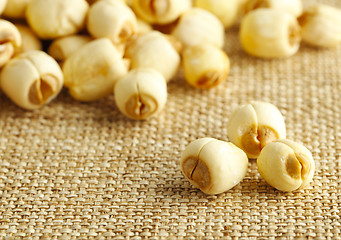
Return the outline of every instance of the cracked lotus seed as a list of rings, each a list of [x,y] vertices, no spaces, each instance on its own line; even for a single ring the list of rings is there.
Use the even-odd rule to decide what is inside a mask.
[[[258,170],[267,183],[277,189],[283,191],[292,191],[306,187],[312,180],[315,169],[315,163],[309,150],[302,145],[290,140],[281,139],[273,142],[264,147],[257,159]]]
[[[284,139],[286,136],[286,129],[284,119],[277,107],[270,103],[258,101],[254,101],[237,108],[232,114],[229,120],[227,128],[229,140],[245,151],[249,158],[257,158],[262,148],[272,141],[279,139]]]
[[[114,95],[116,104],[120,111],[126,116],[133,119],[140,120],[149,118],[159,113],[164,108],[167,98],[167,86],[165,78],[160,73],[153,69],[149,68],[138,68],[131,71],[117,82],[114,89]]]
[[[207,194],[218,194],[226,191],[237,185],[246,175],[248,164],[248,159],[245,153],[239,148],[230,142],[226,142],[212,138],[200,138],[190,143],[181,155],[180,167],[185,177],[189,180],[191,184]]]
[[[62,88],[63,84],[63,74],[57,62],[53,58],[42,51],[32,50],[20,54],[10,60],[8,64],[6,64],[1,73],[1,88],[10,99],[20,107],[31,110],[39,108],[48,103],[58,95]]]

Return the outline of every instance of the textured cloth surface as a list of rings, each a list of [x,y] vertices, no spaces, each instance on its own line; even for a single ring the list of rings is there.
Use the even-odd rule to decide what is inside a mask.
[[[242,51],[237,35],[238,27],[227,31],[225,49],[231,59],[231,70],[227,81],[216,88],[207,91],[195,89],[186,84],[182,75],[170,82],[168,87],[169,97],[164,111],[156,117],[146,121],[129,120],[119,113],[112,96],[92,103],[81,103],[73,100],[65,90],[50,104],[37,111],[25,111],[16,106],[2,94],[0,98],[0,237],[17,238],[23,237],[40,238],[46,237],[88,239],[114,238],[119,239],[162,238],[208,239],[227,238],[292,238],[341,239],[341,85],[341,45],[337,49],[321,50],[302,44],[300,51],[292,58],[277,60],[263,60],[250,57]],[[227,141],[227,123],[232,110],[250,100],[262,100],[270,102],[277,106],[285,117],[288,138],[304,144],[312,153],[316,162],[316,173],[310,186],[306,189],[288,193],[278,191],[269,186],[259,175],[255,161],[250,160],[248,174],[241,183],[227,192],[214,196],[209,196],[192,187],[180,171],[179,164],[180,155],[189,142],[201,137],[212,137]],[[341,8],[341,0],[324,1]]]

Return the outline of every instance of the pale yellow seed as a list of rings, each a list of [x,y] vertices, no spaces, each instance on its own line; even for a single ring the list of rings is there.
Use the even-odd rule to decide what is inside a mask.
[[[286,129],[284,119],[277,107],[270,103],[259,101],[253,101],[249,103],[238,107],[232,114],[229,120],[227,128],[229,140],[245,151],[249,158],[257,158],[261,151],[266,145],[275,140],[285,138],[286,136]]]
[[[241,43],[244,50],[249,54],[257,57],[266,58],[280,58],[292,56],[298,51],[301,39],[300,31],[300,27],[295,17],[288,13],[275,9],[270,9],[262,8],[250,12],[242,20],[239,34]]]
[[[87,43],[81,47],[69,57],[66,60],[63,65],[63,71],[65,78],[65,85],[69,90],[72,97],[81,101],[95,101],[112,93],[115,83],[127,73],[126,64],[121,55],[110,40],[106,38],[100,38]]]
[[[88,43],[93,40],[90,36],[84,35],[69,35],[71,36],[67,36],[54,40],[49,47],[48,50],[49,55],[53,57],[55,59],[60,62],[63,62],[70,56],[80,48],[84,45]]]
[[[119,0],[102,0],[92,4],[88,12],[87,23],[87,28],[91,35],[96,38],[108,38],[117,46],[124,45],[137,31],[137,20],[135,15],[133,11],[123,2]]]
[[[230,67],[230,63],[228,57],[224,51],[216,47],[209,45],[201,45],[197,46],[187,47],[183,52],[183,63],[182,61],[185,77],[187,82],[194,87],[208,89],[216,86],[220,84],[227,79]]]
[[[138,68],[131,71],[117,82],[114,88],[114,95],[116,104],[121,113],[132,119],[139,120],[147,119],[156,115],[162,111],[165,106],[167,98],[167,87],[165,78],[157,71],[151,68]]]
[[[57,96],[63,87],[63,74],[57,62],[43,51],[31,50],[20,54],[8,62],[1,72],[1,87],[3,91],[14,103],[23,108],[31,110],[39,108],[47,104]]]
[[[284,139],[280,139],[273,142],[264,147],[257,159],[258,170],[267,183],[277,189],[283,191],[292,191],[304,188],[312,181],[315,169],[315,163],[311,154],[307,148],[293,141]]]
[[[193,186],[198,188],[206,194],[218,194],[227,191],[237,185],[244,177],[247,171],[248,161],[246,154],[232,143],[226,142],[211,138],[201,138],[190,143],[186,148],[182,154],[180,164],[181,169],[185,177],[190,181]]]
[[[80,31],[85,25],[85,21],[89,6],[86,0],[31,0],[28,5],[26,11],[26,19],[28,23],[35,33],[42,39],[52,39],[76,33]]]
[[[319,4],[308,7],[304,12],[298,19],[302,29],[302,40],[307,43],[313,46],[331,48],[337,47],[341,42],[341,10],[331,6]]]
[[[206,10],[199,8],[192,8],[181,15],[178,21],[171,34],[177,38],[185,47],[189,46],[206,45],[211,44],[221,49],[224,45],[225,35],[224,26],[220,20],[214,15],[210,12]]]
[[[130,61],[131,65],[130,64],[131,69],[142,68],[152,68],[154,69],[163,75],[167,82],[171,80],[175,76],[178,71],[180,64],[180,56],[175,46],[177,41],[172,40],[165,35],[159,32],[155,31],[151,31],[137,37],[137,38],[128,45],[126,50],[125,55]]]

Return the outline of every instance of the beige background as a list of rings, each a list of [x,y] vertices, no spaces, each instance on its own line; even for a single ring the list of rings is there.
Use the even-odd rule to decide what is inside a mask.
[[[83,239],[112,237],[118,239],[163,238],[209,239],[224,238],[292,238],[341,239],[341,85],[341,46],[331,50],[320,50],[303,45],[298,53],[289,59],[275,60],[262,60],[251,57],[242,52],[237,36],[238,27],[227,31],[225,48],[231,59],[231,71],[227,81],[218,87],[208,91],[196,90],[187,85],[181,75],[169,83],[169,97],[165,109],[158,117],[145,121],[132,121],[121,115],[116,107],[112,96],[93,103],[80,103],[72,99],[65,90],[57,99],[47,106],[37,111],[26,111],[17,107],[1,94],[0,105],[0,237],[41,237],[74,238]],[[250,100],[264,100],[275,104],[284,115],[287,126],[288,138],[304,144],[313,154],[317,167],[313,182],[307,189],[289,193],[279,192],[271,187],[260,177],[254,161],[250,161],[248,174],[242,182],[230,191],[216,196],[208,196],[191,186],[179,169],[180,154],[189,142],[201,137],[212,137],[228,141],[226,125],[232,111],[239,105]],[[341,0],[321,1],[341,8]]]

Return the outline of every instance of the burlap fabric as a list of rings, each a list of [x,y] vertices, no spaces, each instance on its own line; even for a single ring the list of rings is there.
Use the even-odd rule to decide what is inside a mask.
[[[0,104],[0,233],[1,239],[35,239],[39,238],[78,239],[140,239],[144,238],[157,239],[207,239],[230,238],[341,239],[341,85],[341,49],[321,50],[309,47],[303,44],[298,54],[288,59],[276,60],[261,60],[248,56],[242,51],[237,36],[238,28],[233,28],[226,33],[226,49],[231,61],[231,71],[227,81],[218,87],[209,91],[197,90],[187,85],[181,75],[169,83],[169,95],[166,107],[160,115],[147,121],[130,121],[118,112],[112,96],[93,103],[81,103],[72,99],[65,90],[54,102],[36,111],[25,111],[16,106],[2,94]],[[201,137],[212,137],[228,141],[226,126],[231,112],[239,105],[250,100],[263,100],[276,104],[285,117],[288,138],[304,144],[313,154],[317,167],[313,182],[307,189],[288,193],[278,191],[269,186],[259,175],[255,161],[250,161],[247,176],[240,184],[225,193],[214,196],[209,196],[192,187],[182,174],[179,167],[180,154],[189,142]],[[324,1],[341,8],[341,0]]]

